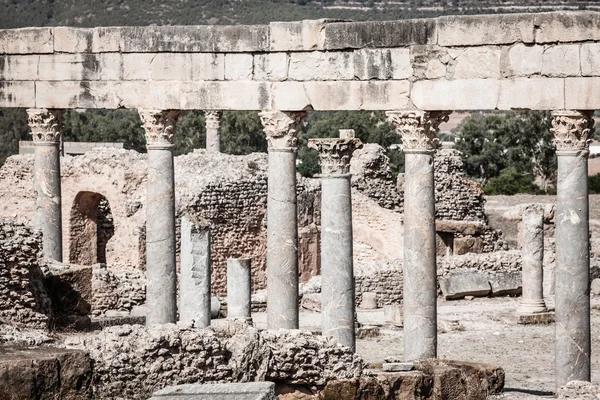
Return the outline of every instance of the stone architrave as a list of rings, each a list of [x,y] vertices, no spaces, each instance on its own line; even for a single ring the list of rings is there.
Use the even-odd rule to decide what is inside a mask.
[[[589,209],[587,184],[589,147],[593,134],[593,111],[570,111],[562,110],[552,112],[552,125],[558,157],[558,172],[556,218],[556,276],[555,299],[556,323],[556,386],[560,387],[573,380],[589,381],[591,376],[590,363],[591,340],[590,335],[589,256]]]
[[[222,112],[218,111],[205,111],[206,137],[206,148],[207,152],[220,153],[221,133],[221,124]]]
[[[264,111],[259,114],[268,142],[268,189],[267,212],[267,324],[269,329],[299,329],[298,306],[298,239],[297,216],[296,171],[297,131],[305,112]]]
[[[186,324],[192,324],[197,328],[204,328],[209,326],[211,322],[211,263],[210,240],[210,229],[207,223],[201,223],[188,216],[184,216],[181,220],[181,242],[180,273],[179,320]]]
[[[448,120],[449,111],[427,111],[413,110],[411,111],[391,111],[386,113],[402,139],[403,150],[405,154],[404,213],[404,333],[404,356],[406,360],[433,358],[437,356],[437,292],[434,169],[434,153],[438,143],[437,135],[439,124]]]
[[[518,314],[528,315],[547,311],[543,296],[543,267],[544,245],[544,210],[541,206],[531,205],[524,210],[522,218],[521,240],[522,244],[522,296],[520,304],[517,310]]]
[[[62,225],[60,159],[59,147],[61,139],[61,132],[64,110],[50,109],[27,109],[27,115],[35,150],[34,177],[34,184],[36,196],[36,207],[35,226],[43,233],[43,255],[47,258],[62,262]]]
[[[351,202],[350,163],[353,152],[362,146],[362,142],[351,135],[344,134],[345,138],[310,139],[308,146],[319,151],[322,172],[321,177],[321,269],[322,287],[321,291],[322,301],[322,335],[334,337],[342,344],[351,348],[355,348],[355,295],[353,259],[352,210]]]
[[[146,264],[147,282],[146,303],[148,307],[148,314],[146,318],[146,325],[170,323],[175,323],[177,311],[176,300],[176,268],[174,167],[172,149],[176,122],[180,112],[169,110],[138,110],[140,115],[146,138],[148,154],[147,194],[146,203]]]
[[[227,260],[227,318],[251,318],[251,258],[233,258]]]

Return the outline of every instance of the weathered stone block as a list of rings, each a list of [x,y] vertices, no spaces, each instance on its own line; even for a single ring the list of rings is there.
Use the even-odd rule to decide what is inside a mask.
[[[472,296],[479,297],[486,296],[492,291],[486,274],[476,271],[454,271],[447,275],[438,279],[440,287],[445,298],[448,299],[458,299],[463,298],[466,296]]]
[[[354,75],[361,80],[379,79],[383,80],[388,79],[406,79],[412,76],[413,71],[410,60],[410,49],[397,48],[395,49],[364,49],[356,50],[353,57],[354,71]]]
[[[542,73],[542,55],[544,52],[544,47],[536,45],[532,46],[519,43],[510,48],[508,51],[508,62],[506,74],[509,76],[525,76]]]
[[[510,14],[508,15],[489,15],[467,16],[448,16],[438,18],[438,38],[437,43],[441,46],[471,46],[491,44],[506,44],[520,42],[529,43],[533,43],[534,39],[534,14]]]
[[[92,297],[92,266],[70,266],[69,268],[52,274],[46,279],[46,284],[48,288],[48,292],[51,296],[54,317],[60,318],[61,316],[78,315],[89,315],[91,311]]]
[[[202,384],[187,384],[168,387],[160,390],[154,393],[151,400],[277,400],[278,398],[275,394],[275,384],[272,382],[251,382],[247,383]]]
[[[96,53],[111,52],[120,52],[121,32],[121,28],[117,27],[96,27],[93,31],[92,48],[92,52]]]
[[[383,305],[384,317],[385,322],[395,326],[402,327],[403,325],[403,309],[401,305]]]
[[[412,19],[414,20],[390,21],[364,22],[343,22],[326,24],[324,28],[324,48],[328,50],[337,50],[344,49],[400,47],[411,45],[418,45],[435,44],[437,39],[436,20],[432,19]]]
[[[555,322],[555,312],[543,312],[539,313],[524,315],[518,315],[517,324],[524,325],[544,325],[551,324]]]
[[[53,28],[21,28],[23,29],[0,30],[0,54],[44,54],[53,53],[54,49],[53,34]]]
[[[498,109],[505,110],[513,108],[531,109],[535,110],[564,109],[565,87],[563,79],[557,78],[536,78],[526,79],[520,78],[513,80],[502,80],[500,86],[500,97],[498,103]]]
[[[443,80],[431,81],[419,81],[414,83],[411,92],[411,100],[417,108],[429,110],[460,110],[495,109],[498,103],[498,99],[500,91],[500,81],[495,79],[466,79],[450,81]],[[456,93],[469,93],[469,96],[457,96]]]
[[[531,14],[535,17],[534,24],[537,27],[535,31],[535,43],[541,43],[566,42],[574,42],[590,40],[600,40],[600,14],[589,12],[575,12],[564,11],[557,13],[545,13]]]
[[[38,67],[38,79],[52,81],[69,81],[98,80],[100,77],[100,66],[98,54],[55,54],[53,55],[40,55]]]
[[[92,47],[94,32],[94,30],[89,28],[56,27],[54,29],[54,51],[62,53],[87,53],[92,52]]]
[[[354,78],[354,70],[352,60],[352,53],[346,52],[304,52],[300,53],[291,53],[290,58],[288,74],[288,78],[292,80],[302,81],[321,80],[350,80]]]
[[[212,26],[213,31],[214,49],[215,52],[260,52],[269,50],[269,27],[265,25],[231,25],[229,26]]]
[[[555,77],[576,76],[580,75],[580,65],[579,46],[575,44],[576,45],[559,45],[547,47],[542,57],[542,75]]]
[[[491,292],[492,296],[502,296],[506,295],[515,296],[520,294],[522,289],[522,284],[521,273],[518,271],[509,271],[505,272],[497,272],[489,275],[489,281],[491,288]]]
[[[581,65],[581,71],[582,75],[587,76],[600,76],[600,43],[589,43],[587,44],[582,44],[580,49]]]
[[[440,232],[459,233],[467,235],[474,235],[481,234],[485,226],[482,222],[474,221],[466,221],[444,220],[436,220],[436,231]]]
[[[454,238],[453,245],[454,255],[460,255],[470,253],[481,253],[483,249],[483,241],[481,238],[471,237],[462,237],[460,238]]]
[[[253,73],[253,56],[250,54],[226,54],[224,59],[225,69],[225,80],[251,80]]]
[[[270,53],[266,54],[258,54],[254,56],[254,80],[284,81],[287,77],[288,65],[288,57],[287,53]]]
[[[565,109],[600,109],[600,96],[597,95],[600,93],[600,79],[594,78],[565,78]]]
[[[500,58],[501,52],[498,48],[484,47],[474,47],[472,48],[460,49],[449,51],[450,55],[454,58],[456,63],[453,78],[458,79],[489,78],[500,78]],[[452,53],[458,53],[455,55]]]
[[[362,295],[362,300],[360,306],[360,308],[366,310],[370,310],[377,309],[377,293],[369,292],[363,292]]]
[[[156,54],[149,53],[147,54],[122,54],[122,62],[121,66],[122,70],[122,79],[126,81],[131,80],[150,80],[150,66]]]
[[[0,107],[32,107],[35,103],[35,99],[36,91],[34,82],[20,81],[0,81]]]
[[[0,80],[5,80],[9,81],[14,80],[18,81],[29,80],[38,80],[38,75],[39,55],[30,55],[12,56],[8,55],[6,56],[0,56]]]
[[[323,49],[323,33],[324,25],[333,20],[322,19],[318,20],[307,20],[296,22],[272,22],[269,24],[270,34],[270,51],[295,51],[318,50]]]

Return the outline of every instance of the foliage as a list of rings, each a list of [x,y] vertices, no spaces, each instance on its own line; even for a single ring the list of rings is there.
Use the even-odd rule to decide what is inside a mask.
[[[600,174],[594,174],[596,175],[589,176],[588,179],[588,193],[591,194],[600,194]]]
[[[0,109],[0,167],[8,156],[18,153],[20,140],[28,140],[30,130],[27,123],[27,115],[25,109]]]
[[[542,192],[540,188],[534,183],[531,175],[521,173],[517,172],[515,168],[506,168],[498,176],[491,178],[487,184],[483,188],[485,195],[514,195],[519,193],[538,194]]]
[[[223,111],[221,130],[221,151],[226,153],[240,155],[255,152],[267,152],[267,141],[257,112],[247,111]]]

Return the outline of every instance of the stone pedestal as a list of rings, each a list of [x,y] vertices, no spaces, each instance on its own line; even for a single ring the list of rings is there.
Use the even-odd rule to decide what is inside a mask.
[[[148,307],[148,314],[146,320],[146,325],[170,323],[175,323],[177,310],[176,303],[175,213],[174,170],[172,149],[175,126],[179,111],[141,110],[139,112],[145,130],[148,154],[148,164],[146,210],[146,270],[147,278],[146,303]]]
[[[324,336],[330,336],[336,338],[340,343],[353,349],[355,348],[355,332],[354,328],[355,310],[355,296],[353,260],[352,209],[351,205],[350,160],[353,152],[362,146],[360,140],[350,137],[340,139],[310,139],[308,146],[319,151],[322,171],[321,177],[321,260],[322,332]]]
[[[221,121],[222,113],[219,111],[205,111],[206,135],[206,148],[207,152],[211,152],[216,153],[220,152],[221,132]]]
[[[556,219],[556,285],[555,289],[556,347],[556,386],[560,387],[573,380],[590,381],[590,307],[589,284],[589,222],[588,189],[587,183],[589,146],[593,133],[593,120],[591,111],[554,111],[552,123],[558,158],[558,173]]]
[[[181,217],[181,244],[180,273],[179,320],[185,324],[192,324],[197,328],[203,328],[209,326],[211,321],[211,263],[210,240],[210,230],[207,223],[202,223],[190,217]]]
[[[251,318],[251,259],[247,258],[227,259],[227,318]]]
[[[267,219],[267,324],[269,329],[299,329],[298,313],[298,237],[297,216],[296,171],[297,130],[301,120],[305,116],[305,112],[291,112],[269,111],[259,113],[268,141],[268,186]]]
[[[35,149],[34,178],[34,188],[36,195],[36,207],[35,226],[43,233],[43,254],[45,258],[51,259],[62,262],[62,226],[60,157],[59,149],[61,134],[63,110],[47,109],[28,109],[28,122],[30,127]]]
[[[522,246],[522,298],[516,313],[524,315],[545,312],[547,311],[543,296],[543,268],[544,246],[544,211],[542,207],[533,205],[525,209],[522,218],[521,238]]]
[[[448,119],[448,112],[409,111],[394,111],[386,113],[402,139],[403,149],[405,153],[404,212],[404,335],[404,359],[411,360],[437,357],[437,290],[436,257],[435,204],[434,179],[434,153],[438,140],[436,136],[439,124]]]

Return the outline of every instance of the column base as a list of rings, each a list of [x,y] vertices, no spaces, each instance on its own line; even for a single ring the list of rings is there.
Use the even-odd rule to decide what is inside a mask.
[[[541,300],[532,300],[522,301],[517,309],[516,314],[519,315],[528,315],[547,312],[548,310],[543,299]]]

